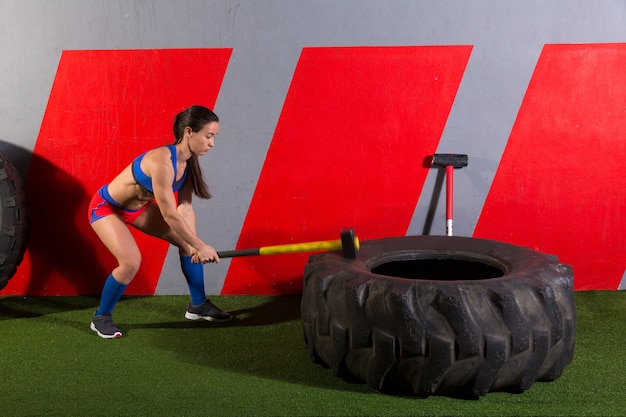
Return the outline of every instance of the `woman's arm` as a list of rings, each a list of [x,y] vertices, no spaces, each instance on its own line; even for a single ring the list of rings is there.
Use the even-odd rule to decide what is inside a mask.
[[[204,243],[197,235],[195,229],[195,215],[191,202],[191,189],[187,182],[179,192],[179,206],[171,186],[174,180],[174,170],[171,163],[170,154],[168,148],[160,148],[143,157],[145,162],[141,166],[152,179],[153,192],[162,216],[171,229],[181,237],[192,249],[194,261],[201,263],[213,261],[219,262],[219,258],[214,248]]]
[[[191,182],[186,181],[178,192],[178,203],[177,210],[193,233],[197,235],[195,210],[192,205],[192,189]],[[201,263],[197,256],[197,252],[191,247],[192,257],[192,263]],[[217,262],[220,262],[216,255]]]
[[[192,231],[196,234],[196,221],[195,212],[192,205],[192,189],[190,181],[186,181],[178,192],[178,202],[177,211],[183,218]]]

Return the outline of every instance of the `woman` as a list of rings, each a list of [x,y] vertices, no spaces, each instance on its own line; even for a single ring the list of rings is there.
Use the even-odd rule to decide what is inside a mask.
[[[90,224],[97,235],[117,260],[118,265],[107,278],[101,296],[99,308],[95,313],[90,326],[101,338],[119,338],[123,333],[116,327],[112,319],[112,312],[127,286],[137,273],[141,262],[141,253],[127,225],[132,226],[145,233],[165,240],[178,247],[182,271],[187,281],[191,295],[185,317],[191,320],[203,320],[222,322],[230,320],[233,316],[217,308],[205,297],[203,264],[210,262],[219,262],[218,254],[213,247],[203,242],[196,234],[195,215],[192,205],[192,193],[205,200],[211,197],[199,166],[198,157],[207,153],[214,145],[214,141],[219,129],[219,119],[210,109],[200,106],[193,106],[176,115],[174,123],[175,144],[153,149],[139,156],[107,185],[103,186],[93,197],[89,209]],[[178,202],[175,195],[178,191]]]

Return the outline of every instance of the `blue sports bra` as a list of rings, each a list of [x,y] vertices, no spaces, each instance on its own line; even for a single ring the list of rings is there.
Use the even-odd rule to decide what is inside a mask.
[[[153,194],[152,178],[148,176],[141,170],[140,165],[141,162],[146,153],[144,153],[133,160],[131,168],[134,179],[138,184]],[[176,179],[177,155],[175,145],[167,145],[167,148],[170,150],[172,162],[175,174],[172,186],[174,192],[176,192],[182,187],[187,175],[187,170],[186,168],[181,178],[177,182]]]

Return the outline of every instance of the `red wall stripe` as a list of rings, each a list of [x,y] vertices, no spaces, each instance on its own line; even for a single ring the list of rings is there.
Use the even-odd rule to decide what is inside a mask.
[[[115,175],[138,154],[152,147],[173,142],[172,126],[174,114],[190,105],[199,103],[213,108],[231,53],[231,49],[173,49],[167,50],[67,51],[62,54],[25,183],[26,190],[31,209],[32,227],[28,251],[18,272],[1,294],[56,295],[96,294],[101,291],[102,282],[116,263],[92,231],[87,220],[87,206],[92,194]],[[168,247],[165,242],[135,233],[145,258],[141,270],[128,289],[127,294],[153,294],[158,280]]]
[[[238,242],[237,248],[251,248],[269,245],[331,239],[338,239],[341,228],[354,227],[361,240],[405,234],[407,230],[428,171],[423,165],[423,158],[435,151],[471,52],[471,46],[437,46],[433,47],[377,47],[305,48],[302,52]],[[301,277],[308,253],[232,259],[222,294],[278,294],[301,293]]]
[[[626,156],[626,107],[624,102],[626,95],[626,44],[587,44],[583,45],[546,45],[540,57],[473,236],[507,241],[558,255],[561,261],[573,265],[575,289],[617,289],[626,267],[626,216],[626,188],[620,175]]]

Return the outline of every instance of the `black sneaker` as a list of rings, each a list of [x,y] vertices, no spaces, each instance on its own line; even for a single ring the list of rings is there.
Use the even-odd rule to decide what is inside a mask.
[[[122,337],[122,333],[119,328],[117,328],[113,322],[111,314],[106,313],[101,315],[94,315],[90,327],[93,331],[97,333],[100,337],[108,339],[117,338]]]
[[[207,299],[204,303],[198,306],[194,306],[191,302],[189,302],[187,310],[185,314],[185,318],[192,320],[205,320],[215,322],[225,322],[230,320],[234,317],[231,314],[223,311],[211,303],[211,301]]]

